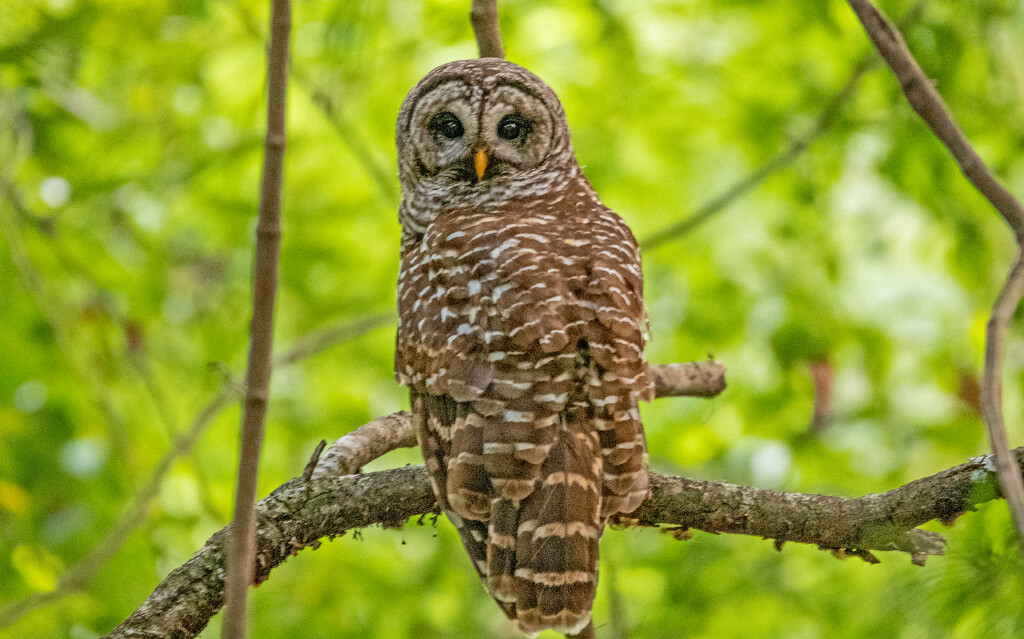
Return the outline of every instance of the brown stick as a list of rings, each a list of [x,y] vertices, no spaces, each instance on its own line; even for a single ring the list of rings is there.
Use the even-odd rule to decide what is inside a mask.
[[[721,393],[726,388],[725,371],[725,366],[720,362],[710,360],[701,362],[693,362],[657,365],[651,367],[655,383],[656,397],[713,397]]]
[[[272,364],[273,327],[281,229],[281,196],[286,135],[285,128],[287,68],[291,22],[290,0],[272,0],[269,49],[267,66],[268,84],[267,128],[256,237],[256,249],[253,278],[253,304],[244,398],[238,480],[227,568],[225,596],[227,608],[221,635],[226,639],[244,639],[246,634],[246,616],[248,589],[253,580],[256,526],[255,502],[259,455],[262,444]]]
[[[391,451],[400,448],[409,448],[417,445],[416,436],[412,427],[411,416],[408,411],[402,411],[377,418],[336,440],[321,456],[312,473],[312,477],[338,476],[358,473],[363,466]]]
[[[910,105],[951,153],[965,176],[997,210],[1014,232],[1020,250],[1024,253],[1024,206],[998,180],[974,149],[953,118],[947,106],[909,50],[899,32],[869,0],[848,0],[878,51],[894,73]],[[1024,542],[1024,484],[1011,456],[1002,413],[1001,370],[1003,339],[1010,317],[1019,304],[1024,287],[1024,266],[1018,257],[994,305],[987,329],[985,368],[981,398],[984,418],[995,457],[1000,483],[1012,514],[1020,541]]]
[[[997,179],[974,149],[952,116],[947,106],[910,52],[898,30],[869,0],[848,0],[878,51],[894,73],[906,98],[914,110],[951,153],[965,176],[997,209],[1014,231],[1019,240],[1024,240],[1024,206]]]
[[[942,554],[944,540],[937,534],[915,528],[933,519],[949,524],[976,505],[999,497],[999,488],[991,458],[985,456],[881,494],[849,499],[839,497],[770,491],[721,483],[652,474],[652,494],[628,520],[619,519],[618,525],[669,525],[664,530],[684,539],[690,527],[710,532],[752,535],[775,540],[777,549],[786,541],[818,545],[840,557],[855,556],[871,562],[877,561],[871,550],[908,552],[915,563],[922,564],[927,556]],[[410,517],[437,512],[427,475],[420,465],[360,475],[323,475],[290,480],[258,504],[259,528],[256,581],[265,581],[272,569],[305,547],[318,548],[320,538],[339,536],[352,529],[377,524],[387,527],[403,526]],[[186,639],[197,636],[223,603],[223,563],[229,527],[218,532],[185,564],[171,572],[137,610],[106,637],[168,637]],[[1018,464],[1024,463],[1024,449],[1014,450]]]
[[[794,139],[786,149],[740,179],[718,195],[707,201],[687,217],[647,236],[641,242],[642,249],[649,251],[681,237],[702,225],[775,173],[791,164],[818,138],[831,128],[845,104],[853,94],[866,72],[871,68],[873,61],[865,57],[855,65],[846,83],[825,106],[809,131],[803,135]]]
[[[470,19],[479,50],[479,57],[483,58],[487,57],[504,58],[497,8],[497,0],[472,0]]]
[[[136,495],[124,515],[110,527],[108,534],[80,561],[60,576],[55,590],[27,596],[0,609],[0,629],[6,628],[34,609],[54,603],[84,588],[116,553],[135,529],[145,521],[149,505],[175,461],[189,454],[198,440],[222,410],[237,400],[243,390],[228,382],[225,387],[195,415],[188,430],[177,437],[171,447],[156,465],[148,481]],[[348,320],[316,330],[297,340],[286,350],[274,358],[274,367],[288,366],[318,354],[332,346],[361,336],[390,322],[391,313]]]
[[[1005,283],[996,300],[986,328],[986,345],[981,400],[982,415],[986,424],[1003,493],[1007,497],[1020,540],[1024,543],[1024,486],[1011,454],[1002,409],[1002,380],[1001,375],[1004,350],[1004,337],[1013,314],[1019,305],[1024,291],[1024,252],[1018,254]]]
[[[164,479],[176,460],[190,452],[200,436],[219,411],[235,400],[237,396],[225,388],[200,411],[187,431],[176,438],[171,448],[158,463],[149,480],[134,498],[125,515],[112,526],[106,536],[79,562],[62,574],[53,590],[28,596],[0,610],[0,629],[10,626],[27,613],[36,608],[53,603],[82,588],[92,580],[96,574],[118,551],[133,531],[144,522],[150,509],[150,503],[159,491]]]

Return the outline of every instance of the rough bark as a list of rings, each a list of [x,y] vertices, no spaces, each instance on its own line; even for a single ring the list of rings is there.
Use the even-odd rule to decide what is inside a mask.
[[[267,62],[268,108],[252,284],[252,312],[249,334],[250,338],[241,425],[240,450],[232,539],[228,564],[227,610],[222,635],[225,639],[245,639],[246,633],[248,587],[253,579],[251,567],[256,529],[254,506],[260,449],[263,439],[271,373],[275,301],[278,279],[281,232],[281,201],[286,139],[285,121],[291,13],[290,0],[273,0],[270,21],[270,43]]]
[[[775,540],[778,549],[786,542],[814,544],[839,556],[857,556],[871,562],[878,561],[871,551],[906,551],[918,565],[929,555],[942,554],[944,540],[940,535],[915,528],[934,519],[948,524],[978,504],[998,498],[1001,494],[991,456],[984,456],[887,492],[851,499],[833,496],[769,491],[723,483],[652,474],[652,494],[630,518],[621,518],[615,526],[660,526],[678,538],[685,538],[691,528],[713,533],[747,534]],[[257,505],[258,529],[255,582],[264,582],[272,569],[305,547],[318,547],[321,539],[337,537],[350,530],[376,524],[393,529],[402,526],[412,517],[435,513],[437,506],[422,466],[409,466],[398,469],[359,475],[314,475],[311,479],[295,478],[277,489]],[[189,561],[172,572],[134,613],[106,637],[169,637],[177,639],[196,637],[223,602],[224,547],[231,527],[218,531]],[[1018,465],[1024,462],[1024,448],[1014,450]]]
[[[981,398],[983,416],[988,431],[1000,482],[1015,524],[1019,541],[1024,545],[1024,484],[1010,450],[1002,409],[1002,370],[1004,337],[1012,316],[1024,295],[1024,204],[1007,189],[985,163],[954,119],[949,108],[910,51],[898,29],[868,0],[847,0],[872,42],[897,79],[909,104],[951,154],[964,175],[1000,214],[1013,231],[1018,247],[1018,255],[995,302],[987,325],[985,359]]]

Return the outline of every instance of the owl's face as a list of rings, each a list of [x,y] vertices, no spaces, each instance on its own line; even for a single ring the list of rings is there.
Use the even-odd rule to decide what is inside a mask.
[[[564,112],[554,92],[536,76],[515,64],[495,58],[451,62],[430,72],[409,94],[400,109],[396,134],[404,213],[422,225],[446,207],[482,206],[528,195],[542,195],[579,173],[571,148]]]

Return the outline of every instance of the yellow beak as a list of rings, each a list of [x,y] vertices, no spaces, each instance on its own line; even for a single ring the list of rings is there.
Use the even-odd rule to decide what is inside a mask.
[[[478,180],[482,179],[486,170],[488,162],[488,155],[486,150],[480,149],[475,152],[474,161],[475,170]]]

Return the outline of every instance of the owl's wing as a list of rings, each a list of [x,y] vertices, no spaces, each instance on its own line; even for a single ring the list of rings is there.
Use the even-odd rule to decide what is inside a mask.
[[[424,394],[413,391],[411,395],[412,419],[433,491],[438,500],[440,507],[455,527],[479,577],[486,583],[488,574],[487,557],[487,545],[488,527],[486,522],[475,519],[464,518],[451,508],[447,495],[448,460],[451,456],[451,431],[458,419],[465,419],[466,405],[457,404],[450,397]],[[515,609],[513,604],[495,600],[509,618],[515,619]]]
[[[647,317],[643,300],[639,250],[630,230],[618,216],[609,211],[607,215],[596,216],[594,232],[596,247],[592,260],[591,276],[583,301],[595,308],[598,321],[588,325],[588,352],[596,370],[591,374],[588,392],[594,411],[593,423],[599,435],[603,461],[603,493],[601,517],[634,511],[647,495],[649,481],[647,446],[637,405],[639,401],[652,401],[654,394],[653,380],[644,353],[648,330]]]
[[[597,580],[598,544],[605,516],[634,509],[647,491],[646,452],[636,402],[651,395],[643,351],[645,322],[635,241],[615,214],[602,209],[589,224],[555,230],[536,228],[537,224],[481,215],[445,228],[440,222],[428,232],[418,255],[404,256],[399,298],[401,324],[395,373],[421,397],[418,431],[437,496],[462,534],[466,548],[495,599],[528,633],[551,627],[574,634],[588,624]]]

